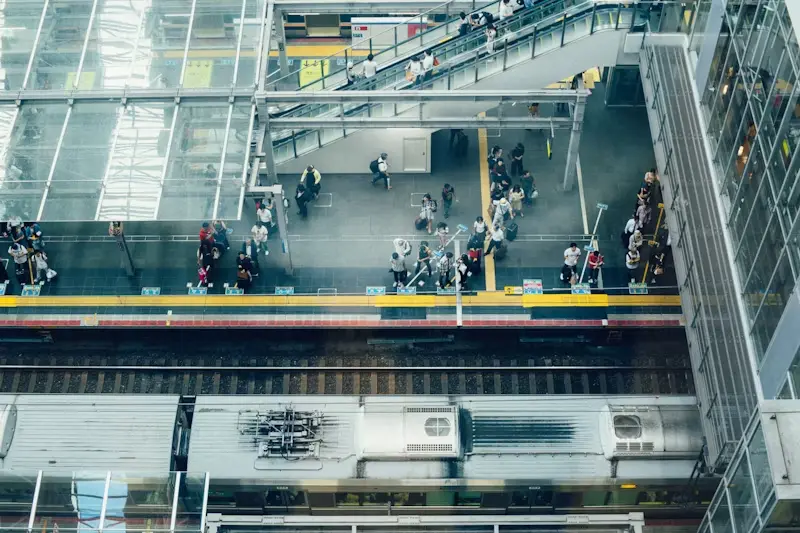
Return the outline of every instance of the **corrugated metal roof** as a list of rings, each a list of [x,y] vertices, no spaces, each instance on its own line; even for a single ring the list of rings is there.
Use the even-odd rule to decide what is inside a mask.
[[[47,396],[41,395],[0,395],[0,405],[14,404],[17,409],[17,423],[8,455],[2,461],[2,470],[59,472],[68,473],[79,471],[105,472],[109,471],[160,474],[170,471],[172,445],[179,396],[149,396],[145,397],[74,395]]]

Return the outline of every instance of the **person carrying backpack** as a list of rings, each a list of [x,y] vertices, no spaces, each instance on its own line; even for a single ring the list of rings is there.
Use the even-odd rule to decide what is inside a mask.
[[[378,180],[383,179],[387,191],[391,189],[388,171],[388,165],[387,161],[388,155],[382,152],[378,158],[370,163],[370,170],[373,174],[373,178],[371,182],[374,187]]]

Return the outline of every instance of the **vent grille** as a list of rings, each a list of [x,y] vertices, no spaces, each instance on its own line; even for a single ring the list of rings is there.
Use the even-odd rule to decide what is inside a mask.
[[[407,452],[452,452],[453,448],[452,444],[407,444]]]
[[[453,412],[453,407],[407,407],[404,412],[411,413],[449,413]]]
[[[616,445],[616,451],[621,452],[654,452],[654,443],[650,442],[632,442],[628,443],[622,442],[618,442]]]

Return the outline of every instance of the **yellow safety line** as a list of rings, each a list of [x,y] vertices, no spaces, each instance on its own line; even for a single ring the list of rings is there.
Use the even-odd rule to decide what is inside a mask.
[[[316,58],[324,58],[332,56],[344,58],[344,52],[346,45],[341,43],[334,45],[287,45],[287,56],[291,57]],[[188,51],[188,59],[234,58],[236,54],[236,49],[222,49],[212,50],[197,49]],[[182,59],[184,54],[183,50],[168,50],[163,52],[155,52],[154,55],[167,59]],[[369,50],[348,50],[348,57],[365,57],[369,54]],[[242,50],[239,57],[257,57],[257,50]],[[278,51],[272,50],[269,57],[278,57]]]
[[[491,201],[489,182],[489,173],[487,157],[488,149],[487,130],[481,127],[478,131],[479,164],[480,168],[481,215],[487,214]],[[487,291],[496,291],[496,281],[494,255],[484,257],[484,263],[485,283]],[[486,219],[487,229],[491,229],[491,220]],[[480,112],[479,117],[486,117],[485,112]]]
[[[187,308],[282,307],[288,308],[296,307],[455,307],[455,297],[448,295],[387,295],[377,296],[355,295],[324,296],[308,295],[300,296],[249,295],[245,296],[211,295],[204,296],[186,295],[142,296],[52,296],[26,297],[10,295],[0,299],[0,308],[41,308],[100,307],[119,308],[132,307]],[[465,307],[566,307],[649,306],[680,306],[680,297],[676,295],[620,295],[616,296],[600,294],[586,295],[556,294],[507,296],[502,293],[481,291],[476,294],[463,297],[462,302]]]
[[[655,231],[653,236],[653,240],[649,241],[648,245],[656,244],[655,238],[658,236],[658,232],[664,211],[664,206],[663,202],[658,204],[659,210],[659,215],[657,219],[657,223],[655,227]],[[646,263],[641,283],[646,283],[646,278],[649,267],[649,256]]]

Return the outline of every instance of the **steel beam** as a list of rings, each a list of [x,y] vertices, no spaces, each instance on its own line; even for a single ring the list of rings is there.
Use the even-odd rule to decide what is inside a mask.
[[[577,164],[586,102],[586,98],[579,98],[573,110],[572,128],[567,153],[567,159],[563,183],[563,187],[565,191],[571,191],[576,181],[577,173]]]
[[[271,1],[267,1],[262,16],[262,32],[261,30],[258,52],[258,61],[255,83],[257,90],[263,92],[266,87],[266,78],[268,74],[269,55],[271,44],[274,15],[274,3]]]
[[[471,11],[487,2],[477,3],[472,0],[453,0],[445,3],[435,0],[340,0],[322,0],[311,2],[304,0],[274,0],[277,7],[286,12],[295,14],[312,13],[340,14],[345,13],[415,13],[435,11],[443,13],[448,10],[452,13],[457,13],[461,10]]]
[[[274,24],[273,28],[275,32],[275,37],[278,46],[280,79],[284,78],[290,74],[288,62],[287,45],[285,33],[285,21],[284,12],[281,10],[276,8],[274,14]]]
[[[448,128],[469,129],[484,128],[507,129],[534,129],[543,130],[560,129],[573,129],[573,118],[552,118],[506,117],[502,118],[494,117],[436,117],[430,118],[408,117],[333,117],[317,118],[273,118],[270,122],[271,127],[289,130],[316,129],[336,129],[344,127],[362,129],[415,128],[442,129]]]

